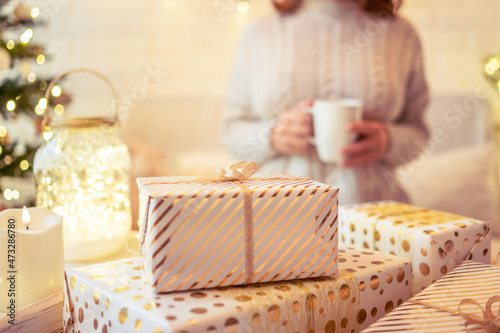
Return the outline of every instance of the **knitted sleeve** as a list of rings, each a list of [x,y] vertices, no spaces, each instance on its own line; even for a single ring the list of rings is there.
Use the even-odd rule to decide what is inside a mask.
[[[256,33],[255,23],[249,26],[245,31],[241,39],[235,55],[233,68],[229,83],[226,102],[226,110],[223,118],[222,135],[223,143],[230,153],[236,158],[261,163],[273,156],[275,154],[271,148],[270,141],[270,133],[276,119],[259,119],[252,109],[251,96],[251,87],[250,83],[251,79],[254,54],[257,50],[258,37]]]
[[[421,44],[418,36],[411,26],[409,26],[408,47],[406,50],[409,54],[409,61],[407,65],[410,69],[406,83],[404,108],[400,116],[397,121],[388,125],[388,129],[390,136],[390,148],[388,154],[384,157],[383,161],[393,167],[406,164],[418,157],[423,151],[429,139],[429,133],[426,125],[424,121],[424,114],[429,101],[429,94],[424,72],[423,58]]]

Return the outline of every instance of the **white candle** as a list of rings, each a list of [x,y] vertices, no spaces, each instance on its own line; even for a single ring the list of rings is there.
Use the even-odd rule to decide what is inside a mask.
[[[20,209],[10,209],[0,212],[0,312],[10,314],[24,306],[63,290],[64,272],[62,217],[46,209],[40,208],[25,208],[24,212]]]

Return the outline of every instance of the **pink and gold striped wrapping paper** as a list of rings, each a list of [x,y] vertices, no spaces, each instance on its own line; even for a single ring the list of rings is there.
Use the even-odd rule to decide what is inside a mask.
[[[412,296],[416,294],[458,266],[463,262],[470,259],[487,263],[491,263],[491,240],[490,223],[452,214],[419,208],[411,205],[389,201],[384,201],[339,207],[339,228],[342,242],[348,244],[412,259],[413,265]]]
[[[196,177],[163,177],[159,178],[138,178],[140,193],[140,238],[143,263],[150,282],[156,292],[167,292],[246,284],[245,228],[244,193],[238,182],[199,182]],[[338,247],[337,218],[338,189],[311,180],[283,174],[272,174],[248,179],[240,183],[250,189],[253,215],[253,268],[251,283],[308,278],[335,274],[337,270],[337,252]]]
[[[457,268],[391,313],[378,321],[362,332],[369,333],[404,332],[408,331],[425,333],[436,332],[500,332],[500,322],[500,267],[473,261],[466,261]],[[493,301],[489,310],[487,306],[489,300]]]

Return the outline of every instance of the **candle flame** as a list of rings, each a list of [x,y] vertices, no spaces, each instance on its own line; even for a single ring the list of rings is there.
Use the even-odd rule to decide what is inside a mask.
[[[29,211],[26,206],[24,206],[22,212],[22,221],[24,226],[25,226],[28,230],[31,224],[31,220]]]

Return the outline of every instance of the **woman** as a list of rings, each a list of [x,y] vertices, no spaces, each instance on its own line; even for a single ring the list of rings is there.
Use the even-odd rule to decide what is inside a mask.
[[[280,13],[263,18],[248,27],[243,36],[236,54],[235,63],[229,87],[223,137],[226,146],[236,158],[258,162],[261,172],[284,172],[314,179],[341,188],[340,200],[342,204],[390,199],[407,203],[408,198],[397,182],[394,170],[417,157],[423,149],[428,138],[428,131],[422,118],[429,99],[424,74],[420,41],[413,27],[405,20],[393,14],[394,6],[390,0],[286,0],[274,3]],[[339,164],[329,164],[321,162],[314,147],[308,143],[308,138],[313,134],[311,117],[302,110],[312,104],[314,99],[334,100],[338,98],[359,98],[364,102],[363,121],[350,124],[348,130],[358,134],[360,139],[342,150],[344,158]]]

